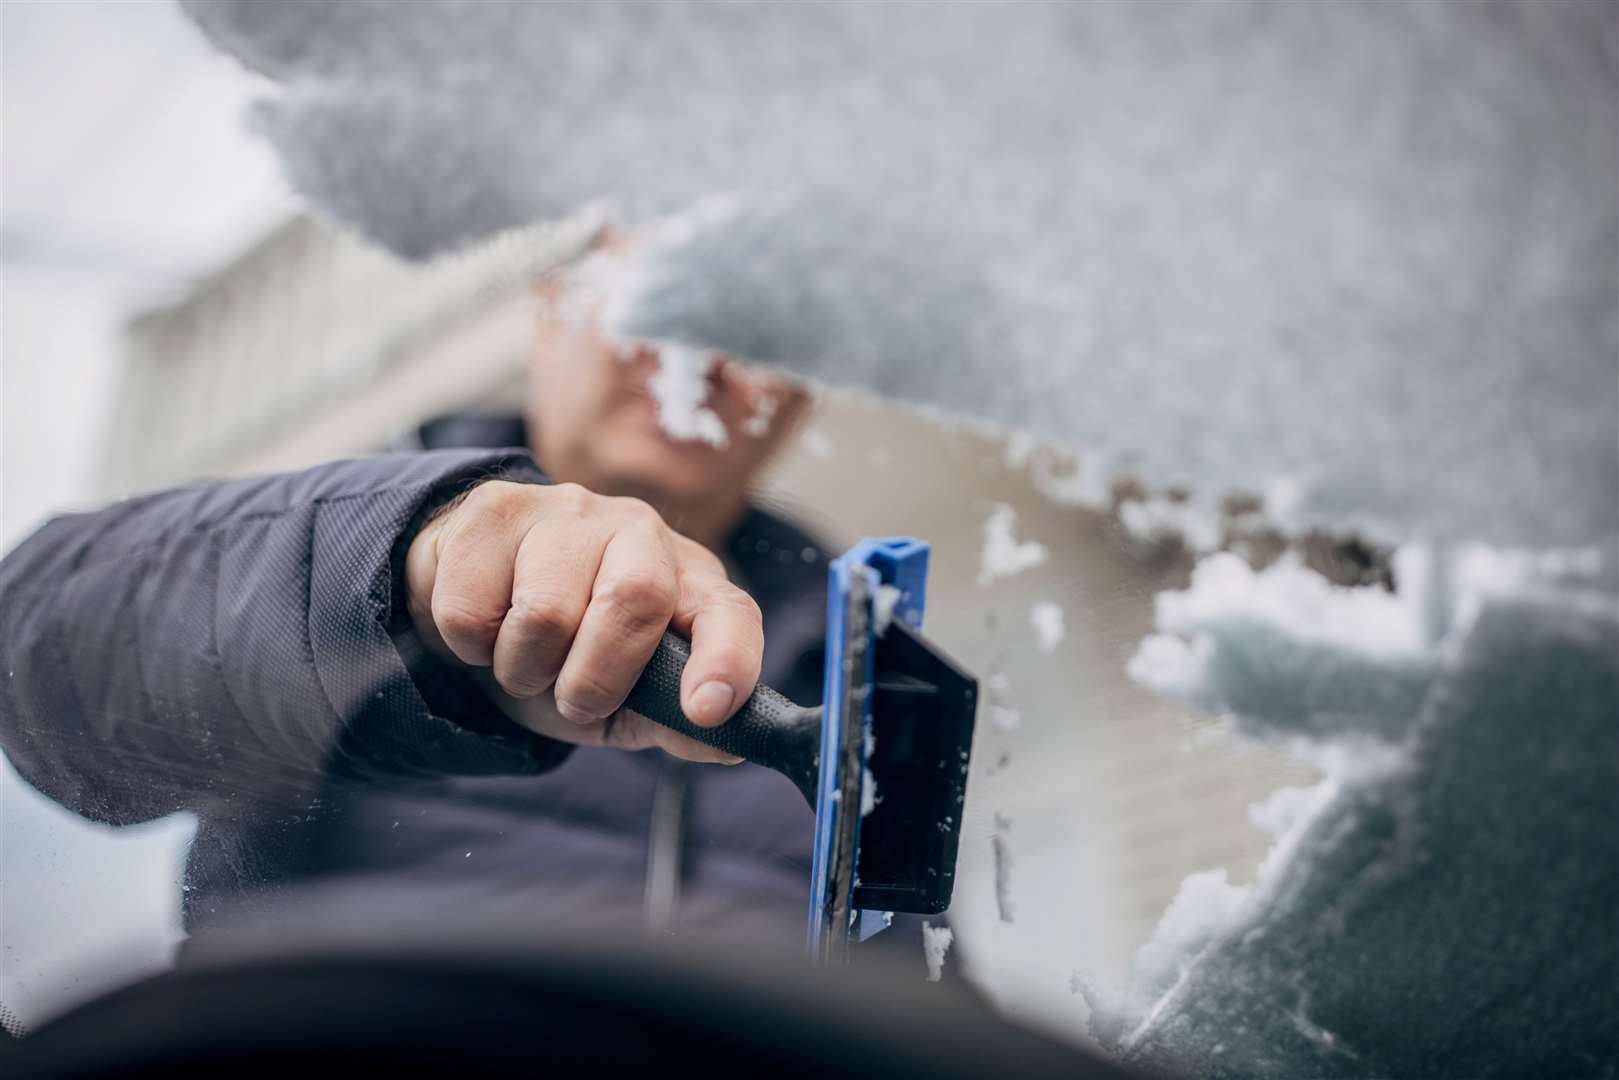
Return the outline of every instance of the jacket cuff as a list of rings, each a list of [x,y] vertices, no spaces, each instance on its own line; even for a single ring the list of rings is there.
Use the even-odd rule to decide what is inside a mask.
[[[405,561],[411,541],[430,520],[477,485],[490,480],[543,484],[551,481],[527,456],[506,456],[495,467],[457,473],[430,485],[394,544],[390,557],[391,586],[389,598],[388,629],[393,645],[431,716],[463,732],[483,737],[490,752],[507,763],[499,772],[532,773],[547,771],[561,765],[572,751],[572,744],[538,735],[509,719],[464,672],[433,654],[418,635],[406,606]]]
[[[503,746],[513,752],[510,767],[499,771],[522,773],[544,772],[560,766],[571,753],[572,744],[539,735],[517,724],[490,701],[483,691],[462,673],[432,654],[423,643],[407,617],[389,626],[393,643],[418,693],[424,701],[431,716],[464,731],[488,738],[491,751]]]

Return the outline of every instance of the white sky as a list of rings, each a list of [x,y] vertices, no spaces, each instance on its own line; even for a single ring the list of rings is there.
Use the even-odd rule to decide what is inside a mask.
[[[117,378],[117,331],[130,312],[178,293],[187,282],[221,264],[296,208],[268,149],[242,128],[242,112],[260,84],[257,78],[213,50],[168,0],[95,3],[49,3],[9,0],[0,7],[0,45],[3,49],[3,186],[0,190],[0,272],[3,276],[3,501],[0,505],[0,544],[9,549],[50,510],[82,500],[90,490],[99,428]]]
[[[83,502],[92,493],[102,422],[118,385],[119,329],[130,313],[171,296],[248,245],[296,209],[269,151],[243,129],[240,116],[259,84],[253,76],[216,54],[168,0],[55,3],[0,1],[0,50],[3,54],[3,125],[0,129],[0,295],[3,299],[3,364],[0,373],[0,549],[9,549],[51,512]],[[5,763],[0,767],[0,999],[30,1023],[133,972],[162,962],[177,935],[178,874],[191,823],[179,817],[124,831],[90,826],[31,791]]]

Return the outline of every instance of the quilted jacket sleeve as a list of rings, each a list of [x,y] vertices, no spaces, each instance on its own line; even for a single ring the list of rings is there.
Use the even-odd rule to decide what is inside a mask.
[[[0,743],[23,776],[59,803],[91,819],[122,825],[185,809],[218,819],[299,805],[334,771],[359,778],[537,772],[558,764],[567,749],[513,725],[458,675],[413,646],[399,591],[404,548],[426,514],[484,478],[545,482],[531,458],[515,452],[447,451],[344,460],[299,473],[207,484],[153,495],[52,520],[0,562]]]

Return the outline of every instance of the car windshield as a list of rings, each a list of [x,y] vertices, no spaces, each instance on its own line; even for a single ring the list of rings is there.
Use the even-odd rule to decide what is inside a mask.
[[[4,904],[0,1021],[24,1041],[113,989],[254,948],[366,940],[381,953],[498,924],[524,940],[652,941],[801,962],[885,966],[1095,1063],[1166,1076],[1610,1075],[1619,1002],[1619,618],[1619,20],[1601,3],[715,4],[52,4],[14,1],[4,12]]]

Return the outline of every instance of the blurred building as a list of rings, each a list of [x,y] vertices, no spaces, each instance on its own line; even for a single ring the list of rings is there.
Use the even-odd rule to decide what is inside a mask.
[[[1265,750],[1235,746],[1215,725],[1155,698],[1124,678],[1125,664],[1152,623],[1152,595],[1184,583],[1191,561],[1174,545],[1144,544],[1125,533],[1111,515],[1049,501],[999,440],[857,396],[825,394],[809,434],[777,465],[760,497],[844,544],[863,534],[913,533],[935,545],[928,618],[929,634],[981,676],[1000,675],[999,703],[1021,719],[1015,726],[981,717],[954,917],[961,957],[1012,1012],[1073,1032],[1085,1012],[1074,985],[1118,983],[1186,873],[1217,865],[1245,881],[1269,842],[1247,823],[1247,807],[1284,782],[1306,781],[1309,774]],[[397,445],[422,421],[451,410],[516,408],[532,324],[533,275],[577,252],[589,238],[586,226],[563,225],[426,267],[406,265],[307,219],[293,220],[173,304],[138,317],[127,329],[128,359],[105,459],[104,494],[116,496],[206,477],[289,469]],[[1019,536],[1042,541],[1052,553],[1048,564],[984,588],[977,583],[984,520],[998,503],[1015,509]],[[1029,612],[1041,600],[1062,606],[1068,633],[1053,653],[1041,653]]]
[[[476,254],[412,266],[300,217],[289,222],[173,304],[134,319],[127,329],[127,361],[105,455],[104,495],[121,495],[197,478],[293,468],[333,457],[385,448],[426,418],[451,410],[510,405],[518,396],[531,314],[529,284],[536,274],[561,261],[588,240],[588,225],[516,233]]]

